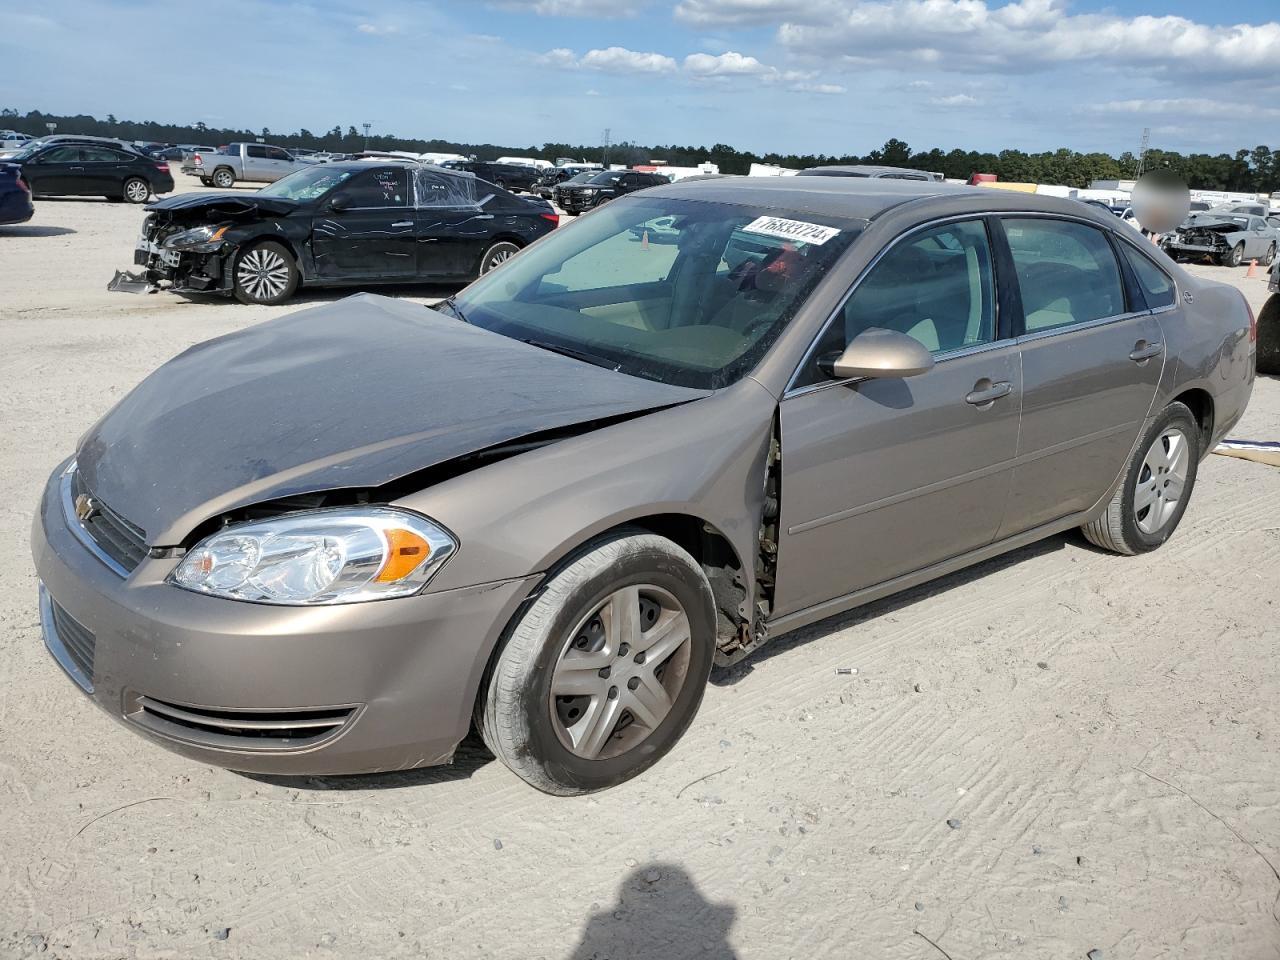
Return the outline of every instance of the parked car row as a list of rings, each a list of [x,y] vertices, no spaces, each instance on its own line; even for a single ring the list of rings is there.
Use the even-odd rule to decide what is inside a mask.
[[[173,192],[174,182],[167,162],[146,156],[126,147],[118,141],[101,138],[81,138],[59,136],[33,140],[20,149],[0,158],[0,162],[17,168],[33,196],[97,196],[143,204],[154,195]]]

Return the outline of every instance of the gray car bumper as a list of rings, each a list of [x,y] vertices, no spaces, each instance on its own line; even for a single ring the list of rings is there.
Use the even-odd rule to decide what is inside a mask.
[[[458,742],[466,735],[483,669],[505,626],[538,580],[533,577],[386,601],[313,608],[269,606],[206,597],[165,584],[174,559],[146,559],[125,579],[107,567],[74,535],[66,522],[57,489],[58,471],[47,488],[32,533],[34,559],[41,583],[41,610],[46,646],[75,683],[111,716],[167,748],[200,761],[244,771],[284,774],[341,774],[405,769],[449,761]]]

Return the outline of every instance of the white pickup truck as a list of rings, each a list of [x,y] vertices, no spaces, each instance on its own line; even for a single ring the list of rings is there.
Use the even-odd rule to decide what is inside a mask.
[[[296,158],[283,148],[257,143],[232,143],[213,152],[197,151],[182,163],[182,172],[198,176],[205,185],[228,189],[238,181],[273,182],[310,164]]]

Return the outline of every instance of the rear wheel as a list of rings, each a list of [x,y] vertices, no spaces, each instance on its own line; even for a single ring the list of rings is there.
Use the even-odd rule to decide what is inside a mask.
[[[1183,403],[1171,404],[1149,425],[1131,459],[1120,487],[1102,516],[1081,528],[1086,538],[1097,546],[1125,555],[1133,555],[1157,549],[1170,537],[1180,522],[1194,487],[1200,457],[1201,431],[1190,410]]]
[[[1266,303],[1257,318],[1256,368],[1258,373],[1272,375],[1280,375],[1280,294],[1273,294]]]
[[[515,623],[482,688],[476,716],[482,737],[494,754],[525,781],[548,794],[573,795],[604,789],[639,775],[668,752],[687,729],[700,704],[711,665],[716,637],[714,603],[709,583],[694,558],[671,541],[637,530],[622,531],[589,545],[548,580],[536,598]]]
[[[234,294],[239,301],[247,304],[272,305],[281,303],[288,299],[297,289],[300,277],[295,261],[287,249],[276,241],[266,241],[241,251],[235,259],[234,276]]]
[[[1260,262],[1260,266],[1268,267],[1274,262],[1277,250],[1277,245],[1273,242],[1269,246]]]
[[[1225,266],[1233,267],[1237,267],[1242,263],[1244,255],[1244,243],[1240,242],[1228,252],[1221,255],[1220,263]]]
[[[209,178],[205,177],[199,177],[201,184],[207,187],[213,185],[213,181]]]
[[[481,260],[480,274],[483,275],[500,265],[520,251],[520,247],[514,243],[503,241],[495,244],[488,249]]]
[[[212,176],[213,185],[221,189],[227,189],[233,186],[235,182],[235,178],[233,173],[229,168],[223,167],[216,170]]]
[[[145,179],[138,177],[130,177],[124,181],[123,188],[124,199],[133,204],[145,203],[151,195],[151,186]]]

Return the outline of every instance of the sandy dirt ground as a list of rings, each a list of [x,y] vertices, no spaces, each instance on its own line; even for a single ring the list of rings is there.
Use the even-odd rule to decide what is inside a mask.
[[[639,780],[589,799],[555,799],[535,793],[473,745],[450,767],[372,778],[284,780],[248,777],[170,755],[114,723],[80,695],[42,648],[27,533],[44,478],[95,419],[156,365],[191,344],[293,310],[107,293],[113,269],[127,267],[143,211],[121,203],[43,200],[31,224],[0,228],[0,378],[5,383],[0,455],[0,957],[323,958],[800,958],[1275,958],[1280,956],[1280,814],[1280,469],[1211,456],[1178,535],[1155,555],[1118,559],[1065,535],[795,634],[715,679],[696,723],[670,756]],[[1261,378],[1237,437],[1280,440],[1280,380]],[[1237,284],[1259,308],[1265,287],[1236,270],[1193,268]],[[426,302],[440,291],[390,290]]]

